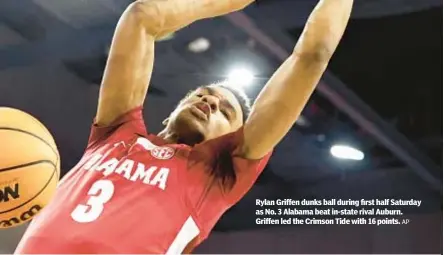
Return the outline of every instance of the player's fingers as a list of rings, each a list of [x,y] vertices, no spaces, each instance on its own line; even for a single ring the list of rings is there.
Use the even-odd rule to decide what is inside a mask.
[[[165,35],[176,31],[198,20],[224,15],[233,12],[241,10],[253,2],[255,0],[171,0],[167,1],[161,0],[155,1],[142,1],[143,4],[150,5],[155,5],[155,8],[162,17],[162,28],[158,35],[160,34]]]

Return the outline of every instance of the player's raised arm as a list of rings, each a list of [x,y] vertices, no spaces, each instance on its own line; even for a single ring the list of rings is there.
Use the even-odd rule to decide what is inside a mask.
[[[119,116],[135,107],[142,105],[145,99],[153,68],[154,56],[154,43],[156,39],[190,24],[197,20],[221,15],[242,9],[255,0],[138,0],[130,5],[125,11],[119,21],[113,39],[101,86],[96,120],[96,124],[104,126],[109,124]]]
[[[239,149],[242,156],[252,159],[258,159],[267,154],[285,135],[297,119],[315,88],[327,66],[345,30],[352,10],[353,0],[321,0],[310,16],[303,32],[291,55],[274,74],[259,95],[254,104],[250,115],[246,122],[244,129],[244,142]]]

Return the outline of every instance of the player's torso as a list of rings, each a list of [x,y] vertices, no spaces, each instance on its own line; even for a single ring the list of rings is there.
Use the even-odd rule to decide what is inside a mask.
[[[168,251],[175,253],[180,252],[186,244],[200,233],[196,222],[192,204],[196,202],[196,198],[205,186],[196,174],[190,175],[187,169],[188,147],[181,145],[156,146],[146,138],[135,135],[126,135],[108,140],[106,144],[95,146],[88,150],[78,165],[67,174],[60,184],[55,198],[36,219],[31,228],[38,229],[39,235],[43,234],[52,238],[59,236],[61,240],[69,240],[76,248],[75,252],[91,252],[92,247],[97,247],[101,253],[164,253]],[[198,186],[190,185],[190,181]]]

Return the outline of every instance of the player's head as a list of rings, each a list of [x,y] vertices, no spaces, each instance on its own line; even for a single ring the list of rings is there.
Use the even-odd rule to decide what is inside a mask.
[[[218,137],[235,131],[241,127],[247,118],[250,110],[250,103],[248,98],[243,91],[229,86],[223,83],[204,86],[202,86],[188,93],[180,102],[176,108],[164,122],[166,129],[162,132],[165,134],[175,134],[177,141],[182,143],[193,144]]]

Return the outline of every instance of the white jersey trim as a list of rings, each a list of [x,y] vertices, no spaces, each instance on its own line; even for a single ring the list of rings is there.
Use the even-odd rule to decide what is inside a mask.
[[[191,216],[189,216],[176,237],[173,241],[165,254],[167,255],[171,255],[182,254],[183,251],[190,242],[196,237],[197,237],[200,232],[200,231],[197,225]]]

